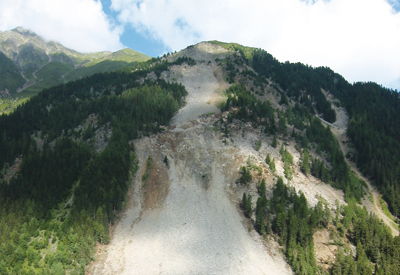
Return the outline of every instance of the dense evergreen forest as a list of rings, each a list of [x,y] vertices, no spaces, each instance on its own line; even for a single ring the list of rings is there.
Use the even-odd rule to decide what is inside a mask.
[[[310,208],[303,193],[298,193],[292,188],[287,187],[283,182],[282,178],[278,178],[277,182],[273,189],[272,196],[268,201],[266,194],[265,180],[261,181],[258,188],[258,197],[254,207],[252,203],[252,196],[244,193],[242,201],[242,207],[245,214],[249,219],[255,213],[254,227],[261,234],[266,236],[272,233],[276,234],[278,242],[283,246],[285,255],[295,274],[325,274],[340,275],[373,274],[399,274],[400,252],[400,236],[393,237],[389,228],[377,218],[358,206],[354,199],[348,199],[348,206],[340,206],[337,202],[337,207],[333,213],[322,200],[314,207]],[[334,245],[339,246],[335,262],[330,270],[325,270],[317,265],[314,250],[313,235],[316,231],[327,228],[334,237]],[[349,241],[355,248],[355,252],[344,243]]]
[[[242,206],[245,216],[252,219],[255,229],[262,235],[277,234],[279,243],[284,247],[287,259],[296,274],[399,274],[400,237],[392,237],[390,229],[377,218],[358,206],[364,194],[365,183],[352,172],[346,163],[338,142],[329,128],[324,126],[314,115],[320,113],[325,121],[335,122],[335,112],[321,91],[321,88],[336,95],[348,112],[350,119],[347,134],[355,146],[355,155],[349,155],[383,192],[392,212],[397,215],[397,187],[399,180],[398,157],[400,153],[398,146],[400,124],[399,94],[395,91],[389,90],[372,83],[358,83],[351,85],[327,68],[313,68],[300,64],[279,63],[267,53],[261,50],[254,50],[250,55],[239,48],[234,47],[241,54],[226,64],[232,84],[239,79],[240,85],[233,85],[227,91],[227,102],[221,106],[221,110],[229,112],[226,122],[221,128],[229,136],[230,124],[236,119],[245,122],[251,122],[254,127],[261,127],[267,135],[273,135],[272,147],[277,147],[277,137],[284,139],[290,136],[296,141],[298,149],[301,153],[300,168],[305,175],[309,173],[325,182],[344,191],[347,206],[338,206],[333,212],[322,200],[313,208],[309,208],[307,201],[303,194],[288,188],[279,177],[269,200],[266,196],[264,179],[258,181],[258,195],[255,199],[249,194],[243,193]],[[336,261],[330,270],[326,270],[316,265],[312,235],[323,227],[329,230],[339,248]],[[266,86],[274,82],[279,85],[274,87],[281,97],[279,104],[284,104],[286,111],[274,110],[269,102],[256,99],[264,94]],[[291,175],[292,157],[282,144],[281,151],[285,177],[290,181]],[[250,170],[255,168],[250,164],[241,167],[238,183],[249,185],[252,181]],[[244,63],[252,67],[257,71],[257,75],[245,70],[241,72],[236,68]],[[275,172],[274,160],[268,155],[266,160],[271,172]],[[344,243],[351,243],[356,249],[352,250]],[[250,77],[252,85],[246,80]]]
[[[309,162],[311,162],[309,170],[311,174],[329,184],[344,191],[347,198],[354,198],[359,202],[363,196],[363,184],[351,171],[345,161],[343,153],[340,149],[338,142],[328,127],[323,126],[320,120],[310,115],[306,107],[300,107],[299,103],[294,108],[288,108],[286,112],[278,112],[277,115],[268,101],[262,101],[257,99],[254,94],[249,91],[242,85],[232,85],[227,91],[227,102],[221,105],[221,111],[227,111],[231,110],[228,115],[227,124],[223,129],[229,129],[229,124],[235,119],[252,122],[254,127],[263,127],[264,132],[270,135],[279,135],[283,136],[287,135],[288,122],[294,124],[292,136],[299,144],[304,149],[313,149],[315,156],[310,158]],[[328,168],[323,159],[327,161],[330,167]],[[295,120],[301,121],[296,125]]]
[[[141,84],[140,79],[148,74],[149,63],[143,65],[141,70],[134,72],[117,72],[100,74],[45,90],[11,114],[0,116],[0,127],[2,134],[0,153],[1,180],[0,185],[0,255],[0,274],[64,274],[65,270],[71,274],[83,274],[85,267],[93,258],[95,242],[107,243],[109,239],[109,225],[113,223],[127,193],[129,173],[135,174],[136,164],[135,153],[130,141],[140,136],[158,132],[161,125],[167,125],[174,114],[184,102],[183,98],[187,93],[182,85],[158,80],[154,82],[148,81]],[[5,174],[8,168],[13,165],[19,165],[19,175],[8,180]],[[153,65],[154,70],[168,70],[168,64]],[[104,142],[102,147],[97,147],[94,141],[100,138]]]
[[[388,203],[391,212],[396,216],[400,216],[400,100],[398,92],[381,87],[374,83],[357,83],[345,90],[340,87],[338,82],[336,90],[332,91],[341,101],[348,111],[350,118],[347,134],[355,146],[357,153],[351,156],[365,175],[369,176],[375,183],[383,194],[385,199]]]
[[[256,50],[253,56],[252,63],[255,70],[260,74],[277,82],[286,92],[289,97],[298,102],[304,102],[303,92],[305,91],[313,97],[317,111],[323,114],[324,119],[329,122],[335,122],[335,113],[321,92],[321,87],[331,93],[340,100],[342,106],[346,108],[350,118],[347,135],[351,140],[357,152],[352,157],[365,175],[371,178],[382,193],[389,206],[391,212],[396,216],[400,216],[400,98],[398,92],[380,86],[374,83],[361,83],[349,84],[344,78],[325,67],[313,68],[301,64],[279,63],[270,55],[264,51]],[[306,107],[310,105],[306,102]]]
[[[400,214],[400,99],[398,91],[385,88],[374,83],[358,83],[350,84],[340,75],[325,67],[319,67],[315,68],[299,63],[280,62],[264,50],[248,48],[235,44],[216,43],[238,52],[235,58],[228,62],[226,68],[232,80],[238,73],[237,65],[245,64],[253,68],[257,75],[249,70],[239,73],[244,76],[251,76],[255,85],[261,87],[262,92],[268,84],[274,83],[274,89],[280,92],[281,96],[280,104],[288,104],[290,99],[295,106],[301,106],[303,112],[298,112],[296,121],[291,121],[296,128],[302,130],[302,118],[318,114],[325,120],[331,123],[336,120],[336,114],[331,105],[326,99],[321,89],[333,94],[347,111],[350,119],[347,134],[356,150],[355,154],[350,156],[357,164],[363,174],[370,178],[380,191],[389,205],[389,209],[397,218]],[[354,182],[354,177],[339,179],[335,185],[345,190],[346,182]],[[350,190],[356,198],[361,198],[362,192],[354,183],[350,183]],[[340,149],[330,153],[340,163],[343,157]],[[299,109],[288,105],[289,111]],[[302,147],[305,147],[305,137],[298,137],[303,139]],[[343,174],[345,169],[344,165],[340,165]],[[313,140],[320,146],[320,140]],[[309,130],[306,137],[310,139]],[[331,144],[330,150],[335,150]]]
[[[302,192],[297,193],[294,188],[284,184],[283,179],[279,177],[272,191],[272,197],[267,199],[265,179],[258,179],[257,187],[258,193],[255,198],[250,194],[244,193],[241,206],[246,217],[252,219],[254,227],[260,234],[266,236],[270,235],[275,237],[283,248],[288,261],[295,274],[332,274],[336,275],[353,274],[399,274],[400,236],[393,237],[391,231],[382,221],[359,206],[359,202],[363,195],[363,183],[350,170],[345,161],[337,141],[334,137],[329,128],[322,125],[319,119],[304,114],[305,124],[302,136],[300,129],[294,127],[291,137],[297,141],[298,147],[302,150],[300,168],[304,174],[310,173],[325,182],[344,190],[347,206],[342,206],[337,202],[336,209],[332,211],[324,201],[320,200],[315,207],[309,207],[307,200]],[[283,123],[275,123],[273,110],[268,102],[257,100],[255,96],[242,85],[234,86],[227,90],[227,102],[221,106],[221,110],[229,112],[225,124],[220,126],[222,130],[228,137],[230,132],[230,125],[235,119],[245,122],[251,122],[254,127],[261,127],[267,135],[274,135],[273,143],[276,142],[276,135],[288,135]],[[327,270],[317,265],[314,250],[313,235],[317,230],[328,229],[335,242],[331,244],[339,247],[336,259],[331,268]],[[252,184],[254,180],[250,171],[258,168],[251,164],[250,158],[246,165],[240,167],[240,177],[237,182],[242,185]],[[284,165],[284,175],[290,181],[292,174],[293,156],[287,151],[282,143],[280,151]],[[265,159],[271,173],[275,173],[275,162],[268,154]],[[278,113],[279,120],[292,121],[289,114]],[[355,247],[355,251],[349,247],[348,242]],[[323,158],[323,153],[327,162],[325,166]],[[276,148],[276,144],[270,144]]]

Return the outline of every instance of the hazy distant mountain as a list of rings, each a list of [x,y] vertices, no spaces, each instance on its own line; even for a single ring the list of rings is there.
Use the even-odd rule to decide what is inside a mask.
[[[84,54],[67,48],[55,41],[46,41],[36,34],[21,27],[18,27],[10,31],[0,32],[0,76],[2,81],[0,83],[0,97],[4,98],[21,91],[30,92],[36,92],[54,85],[66,82],[97,73],[110,71],[125,67],[134,63],[147,60],[149,57],[130,49],[124,49],[113,53],[106,51],[94,53]]]

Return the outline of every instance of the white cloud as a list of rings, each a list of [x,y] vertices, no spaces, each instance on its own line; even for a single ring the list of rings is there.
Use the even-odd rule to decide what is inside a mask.
[[[30,29],[46,39],[55,40],[61,43],[65,46],[83,52],[90,52],[106,50],[110,50],[114,51],[122,48],[123,46],[119,39],[123,31],[122,27],[114,25],[104,12],[100,1],[90,0],[0,0],[0,30],[8,30],[20,26]]]
[[[189,45],[205,40],[218,40],[226,42],[235,42],[245,45],[263,48],[282,61],[300,62],[315,66],[328,66],[342,75],[351,82],[358,81],[374,81],[384,85],[400,89],[400,16],[386,0],[316,0],[312,1],[300,0],[246,0],[208,0],[198,1],[176,0],[112,0],[112,8],[120,14],[118,18],[122,24],[129,24],[145,33],[150,33],[154,39],[160,40],[172,51],[179,50]],[[394,0],[388,0],[392,5]]]

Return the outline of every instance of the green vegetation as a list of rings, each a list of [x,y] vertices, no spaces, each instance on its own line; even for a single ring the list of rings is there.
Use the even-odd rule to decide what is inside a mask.
[[[314,103],[316,109],[323,117],[327,121],[333,123],[336,119],[336,114],[322,92],[320,88],[329,89],[331,79],[325,76],[322,76],[326,68],[315,68],[298,63],[293,64],[288,62],[282,63],[278,62],[274,57],[263,50],[245,47],[239,45],[222,43],[213,41],[214,43],[231,50],[236,50],[239,54],[234,57],[232,61],[238,65],[245,63],[251,66],[257,74],[248,70],[243,71],[240,75],[253,77],[255,85],[261,87],[261,91],[265,91],[265,84],[269,84],[269,78],[280,86],[275,88],[281,95],[281,99],[280,104],[284,104],[288,105],[290,99],[304,106],[310,114],[314,114]],[[232,64],[226,70],[231,72],[236,70]]]
[[[84,56],[84,59],[88,60],[92,60],[84,65],[87,67],[91,67],[105,61],[116,62],[114,61],[123,62],[127,64],[128,64],[146,61],[150,59],[147,55],[140,53],[128,48],[126,48],[112,53],[106,52],[104,54],[98,55],[94,54],[89,54]]]
[[[334,187],[342,189],[345,193],[346,197],[353,197],[360,201],[364,194],[362,182],[351,172],[345,161],[343,153],[340,148],[339,143],[333,135],[329,127],[324,127],[318,118],[311,118],[310,125],[306,130],[306,134],[308,141],[313,142],[316,146],[316,152],[326,152],[326,160],[331,163],[332,168],[328,171],[325,166],[323,161],[321,162],[315,158],[312,161],[311,173],[318,178],[322,179],[325,182],[333,182]]]
[[[241,206],[242,206],[243,209],[246,216],[246,217],[251,218],[252,212],[252,197],[249,193],[249,195],[246,195],[246,193],[243,193],[242,202]]]
[[[263,101],[257,100],[255,96],[242,85],[233,85],[226,91],[227,97],[227,101],[220,106],[222,111],[230,111],[232,107],[237,107],[238,110],[234,112],[231,110],[231,120],[236,119],[244,121],[248,121],[252,122],[255,127],[261,126],[264,127],[266,133],[275,133],[276,129],[275,121],[274,110],[268,101]]]
[[[266,234],[270,234],[272,232],[271,225],[271,217],[268,212],[268,201],[266,197],[266,186],[265,179],[262,179],[258,186],[258,192],[259,196],[257,200],[255,213],[256,211],[255,229],[262,235]]]
[[[258,173],[260,176],[262,173],[262,167],[252,164],[250,156],[249,156],[247,161],[247,165],[249,169],[250,172],[250,168],[251,170],[255,170],[259,172]]]
[[[309,152],[308,153],[307,149],[303,149],[303,151],[301,155],[301,157],[300,170],[306,175],[308,175],[310,173],[310,169]]]
[[[393,237],[389,228],[374,216],[368,214],[365,210],[358,207],[354,201],[349,201],[348,205],[342,208],[341,214],[344,216],[337,227],[342,229],[349,228],[347,232],[351,237],[352,243],[357,247],[355,256],[352,252],[340,249],[338,253],[336,262],[332,269],[331,274],[399,274],[400,246],[399,236]]]
[[[337,83],[333,82],[331,90],[334,95],[339,98],[342,104],[348,112],[350,117],[347,134],[354,145],[357,152],[353,157],[361,171],[372,178],[379,189],[383,194],[384,199],[388,202],[389,210],[396,216],[400,216],[400,142],[399,138],[400,134],[400,99],[397,91],[390,90],[373,83],[357,83],[351,86],[343,79],[339,77]]]
[[[27,102],[31,97],[35,95],[35,93],[31,93],[25,92],[27,93],[23,93],[11,96],[6,98],[0,99],[0,115],[3,114],[8,114],[15,110],[17,107]]]
[[[334,233],[341,237],[348,236],[350,241],[357,247],[357,253],[353,254],[347,247],[339,248],[336,262],[328,273],[335,274],[399,274],[399,237],[392,237],[388,228],[374,216],[368,215],[366,211],[356,206],[356,201],[360,201],[364,194],[363,189],[364,184],[348,167],[338,143],[328,126],[324,127],[318,118],[314,117],[315,109],[327,122],[334,122],[336,118],[335,113],[323,94],[321,88],[332,93],[341,100],[342,106],[346,107],[350,117],[347,133],[358,151],[352,156],[364,173],[370,175],[383,192],[391,211],[397,217],[400,213],[399,168],[400,145],[398,141],[400,125],[400,100],[398,92],[383,88],[373,83],[357,83],[351,86],[344,79],[327,68],[313,68],[300,64],[280,63],[267,53],[261,50],[256,50],[246,55],[246,62],[253,67],[258,75],[245,71],[240,75],[251,78],[262,89],[262,76],[271,79],[280,86],[273,86],[280,95],[280,104],[285,106],[286,111],[272,111],[270,116],[258,112],[263,102],[256,100],[252,93],[257,93],[256,89],[248,91],[242,86],[234,85],[227,91],[228,101],[221,109],[230,112],[231,118],[252,122],[254,127],[264,127],[266,133],[273,135],[273,147],[278,146],[277,135],[285,135],[289,125],[293,126],[292,135],[301,149],[300,167],[303,173],[310,174],[344,191],[348,206],[342,207],[338,206],[332,224],[329,209],[320,201],[314,209],[308,209],[304,195],[298,195],[284,186],[280,178],[274,190],[273,198],[269,201],[263,198],[262,191],[257,200],[254,225],[259,234],[265,234],[272,221],[272,230],[280,236],[279,240],[285,249],[288,260],[296,274],[319,274],[327,273],[315,266],[315,258],[313,254],[312,233],[320,227],[335,226]],[[290,179],[290,158],[281,146],[281,153],[285,166],[285,175]],[[229,66],[232,72],[241,63],[234,58]],[[272,171],[273,160],[267,155],[266,161]],[[334,244],[343,245],[342,241],[335,239]],[[222,45],[228,48],[234,46]]]
[[[254,48],[247,47],[236,43],[226,43],[214,40],[212,41],[208,41],[211,43],[222,47],[226,49],[234,51],[238,51],[241,55],[247,59],[251,58],[252,54],[253,54]]]
[[[275,124],[275,112],[268,101],[263,101],[256,99],[256,97],[242,85],[232,85],[227,91],[227,101],[220,106],[222,111],[229,111],[227,122],[224,125],[225,132],[229,133],[229,124],[235,119],[242,121],[248,121],[252,123],[253,127],[263,127],[264,132],[273,135],[272,147],[277,146],[277,135],[280,134],[285,136],[288,122],[295,124],[304,134],[293,130],[292,136],[303,149],[308,149],[311,145],[317,154],[326,159],[332,169],[328,169],[324,161],[317,157],[308,155],[308,157],[311,163],[309,168],[306,161],[303,168],[306,173],[309,173],[327,183],[331,183],[335,187],[341,189],[345,192],[347,198],[355,197],[359,202],[364,195],[363,184],[351,171],[346,163],[338,142],[332,133],[329,127],[324,127],[319,119],[312,116],[308,109],[299,104],[295,104],[295,108],[288,108],[286,112],[278,111],[279,122]],[[293,172],[291,167],[293,164],[292,158],[281,149],[281,154],[283,158],[286,178],[291,179]],[[299,118],[295,120],[293,113],[297,114]]]
[[[254,228],[262,235],[274,233],[278,238],[278,242],[283,246],[285,255],[295,274],[398,274],[400,258],[400,236],[393,237],[389,228],[374,216],[368,214],[366,210],[359,207],[354,199],[350,199],[347,206],[340,206],[337,201],[337,206],[334,217],[326,203],[319,201],[315,207],[309,207],[305,196],[301,192],[297,194],[294,189],[288,188],[279,177],[272,191],[272,197],[269,201],[266,197],[266,189],[264,179],[257,184],[258,196],[254,211],[249,200],[249,195],[243,193],[242,207],[246,217],[251,218],[251,213],[255,212]],[[314,251],[313,236],[315,232],[323,228],[329,229],[334,244],[339,246],[335,261],[330,269],[326,270],[317,265]],[[348,245],[344,245],[347,241],[357,247],[355,254]]]
[[[358,152],[352,158],[364,173],[372,178],[388,202],[390,211],[396,216],[400,216],[400,164],[400,144],[399,140],[400,132],[400,99],[399,92],[384,88],[374,83],[361,83],[349,84],[345,79],[328,68],[324,67],[313,68],[299,63],[293,64],[288,62],[280,63],[268,53],[262,50],[254,50],[251,56],[247,61],[253,67],[260,77],[270,78],[279,85],[279,89],[285,91],[284,95],[307,109],[309,114],[314,115],[314,104],[317,111],[327,121],[333,123],[336,119],[336,114],[322,92],[321,88],[331,93],[340,100],[342,106],[345,107],[350,117],[347,134]],[[345,164],[341,161],[340,150],[335,150],[331,147],[323,149],[330,151],[334,173],[332,179],[336,186],[345,190],[349,187],[346,193],[359,199],[362,195],[361,184],[352,181],[350,173],[345,172]],[[306,124],[295,115],[297,121],[289,121],[301,130]],[[287,104],[283,96],[280,104]],[[306,140],[302,141],[302,146],[306,147]],[[308,133],[306,138],[310,139]]]
[[[272,143],[271,144],[272,147],[276,148],[278,144],[278,143],[277,139],[276,134],[274,134]]]
[[[258,151],[261,149],[262,144],[262,140],[259,140],[255,142],[254,148],[257,152]]]
[[[145,55],[130,49],[124,49],[113,53],[109,52],[102,52],[86,54],[82,54],[68,49],[59,44],[52,42],[46,42],[32,33],[21,32],[14,30],[9,33],[11,38],[2,42],[1,48],[8,54],[6,55],[0,52],[0,78],[1,80],[0,87],[2,103],[0,101],[0,113],[9,113],[28,99],[37,94],[44,89],[70,81],[93,75],[93,74],[113,71],[130,67],[134,67],[137,63],[149,60],[149,57]],[[24,37],[24,41],[21,45],[13,41],[15,33],[16,32]],[[11,55],[13,60],[18,60],[17,63],[6,57]]]
[[[336,119],[336,114],[320,89],[326,87],[326,81],[323,77],[318,77],[318,72],[319,68],[315,69],[300,63],[295,63],[295,64],[287,62],[283,63],[278,62],[273,56],[262,50],[254,50],[251,61],[253,67],[259,75],[268,78],[272,78],[285,92],[287,96],[302,104],[308,108],[310,113],[314,113],[312,103],[315,102],[315,106],[318,112],[323,115],[323,118],[327,121],[333,123]]]
[[[275,166],[275,161],[272,157],[272,160],[269,153],[268,153],[266,158],[265,161],[269,166],[270,169],[272,173],[274,173],[276,169]]]
[[[238,180],[238,183],[245,185],[252,181],[252,176],[250,170],[245,166],[241,166],[239,171],[240,177]]]
[[[0,91],[5,91],[5,89],[9,89],[8,90],[11,94],[16,92],[17,88],[18,88],[22,87],[25,81],[16,65],[0,51],[0,80],[1,78],[0,85]],[[6,94],[3,94],[5,95],[0,94],[0,99],[2,96],[6,96]]]
[[[283,181],[279,178],[271,200],[266,200],[260,192],[255,209],[255,229],[261,234],[267,234],[269,225],[278,236],[285,249],[288,260],[296,274],[323,274],[327,272],[316,266],[313,251],[312,234],[320,227],[328,228],[336,236],[333,243],[342,246],[339,250],[336,262],[328,273],[335,274],[398,274],[399,237],[392,238],[389,228],[355,204],[364,196],[363,188],[365,184],[347,166],[343,153],[329,127],[323,126],[320,120],[314,116],[316,110],[327,122],[335,122],[336,115],[321,90],[329,91],[339,98],[351,117],[347,132],[358,152],[352,156],[364,173],[371,175],[381,189],[385,190],[384,197],[388,202],[390,210],[397,215],[400,210],[398,184],[399,178],[399,148],[398,138],[399,120],[399,96],[397,92],[385,89],[373,83],[357,83],[351,86],[344,79],[327,68],[313,68],[301,64],[279,63],[272,56],[261,50],[255,50],[245,62],[253,67],[257,74],[243,71],[240,76],[253,78],[253,86],[248,90],[240,85],[234,85],[227,92],[228,101],[220,107],[222,111],[229,111],[230,123],[235,119],[245,122],[251,122],[254,127],[263,127],[265,133],[273,135],[273,144],[275,148],[278,144],[277,139],[280,135],[287,139],[287,129],[293,126],[292,136],[297,142],[296,148],[301,152],[300,167],[303,173],[312,175],[343,190],[349,206],[341,207],[337,206],[333,223],[330,211],[322,201],[313,208],[309,209],[303,194],[297,194],[283,185]],[[272,86],[280,96],[280,104],[284,106],[283,110],[267,112],[259,112],[264,102],[257,100],[253,94],[263,90],[262,85],[258,83],[258,90],[254,88],[254,84],[263,77],[270,79],[280,86]],[[281,153],[285,166],[285,176],[290,178],[290,157],[281,146]],[[343,243],[347,243],[343,236],[348,236],[348,241],[357,247],[357,254],[353,254]],[[231,71],[235,71],[240,62],[235,56],[229,64]],[[266,162],[271,167],[273,160],[267,155]],[[236,73],[235,80],[240,79]]]
[[[397,223],[397,219],[395,219],[390,211],[389,211],[387,202],[382,199],[384,198],[380,197],[379,198],[379,202],[382,209],[385,215],[391,219],[394,223]],[[372,198],[373,200],[373,197]],[[373,201],[372,202],[373,204]]]
[[[284,173],[286,178],[290,180],[291,179],[293,178],[293,167],[292,169],[293,161],[293,156],[287,150],[284,146],[283,143],[280,150],[281,157],[282,155],[282,160],[284,164]]]
[[[0,178],[0,255],[0,274],[33,274],[37,273],[50,274],[83,274],[86,265],[93,259],[95,242],[109,243],[109,227],[115,220],[122,207],[128,187],[129,171],[137,172],[137,162],[133,149],[128,141],[160,130],[160,125],[165,125],[180,107],[187,92],[182,85],[168,83],[161,80],[140,85],[135,81],[147,71],[139,71],[135,73],[118,72],[101,74],[45,90],[25,104],[18,107],[12,114],[0,116],[1,141],[0,150],[0,168],[9,167],[17,157],[22,155],[19,173],[8,183]],[[90,141],[100,128],[111,129],[112,133],[104,149],[98,154]],[[76,127],[82,125],[90,115],[96,117],[96,123],[89,125],[83,132]],[[43,146],[39,147],[34,136],[43,139]]]
[[[320,225],[319,221],[323,219],[323,212],[319,211],[319,206],[311,210],[307,205],[307,201],[303,193],[299,195],[293,190],[289,190],[284,184],[282,179],[279,177],[277,183],[273,190],[273,196],[270,202],[269,209],[275,217],[272,222],[272,229],[280,237],[279,242],[285,249],[285,253],[289,263],[292,267],[295,274],[317,274],[318,270],[315,259],[313,243],[313,231]]]

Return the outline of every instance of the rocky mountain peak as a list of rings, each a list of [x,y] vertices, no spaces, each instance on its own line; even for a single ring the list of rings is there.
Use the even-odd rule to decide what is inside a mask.
[[[18,33],[25,36],[29,36],[38,37],[38,35],[32,31],[24,28],[20,26],[19,26],[15,28],[10,31],[13,32]]]

